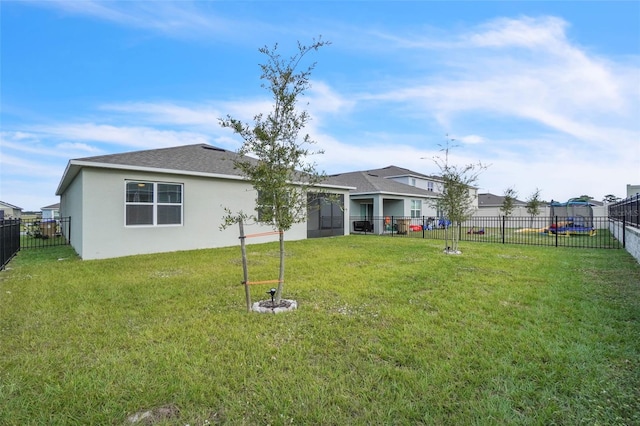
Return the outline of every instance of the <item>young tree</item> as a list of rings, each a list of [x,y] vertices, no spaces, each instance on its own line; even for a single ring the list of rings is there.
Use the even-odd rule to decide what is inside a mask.
[[[604,196],[603,201],[604,203],[608,204],[617,202],[621,200],[622,199],[612,194],[609,194]]]
[[[457,146],[451,144],[456,141],[447,136],[446,144],[441,150],[444,154],[444,158],[439,156],[435,157],[434,161],[440,170],[441,177],[443,181],[443,191],[440,198],[437,201],[437,206],[447,220],[456,225],[445,229],[445,251],[454,253],[458,252],[459,235],[455,228],[459,228],[462,223],[470,217],[474,213],[473,204],[475,197],[473,189],[479,177],[480,173],[488,167],[480,162],[463,166],[458,166],[450,164],[449,159],[450,150]],[[449,247],[449,238],[452,244]],[[449,232],[452,232],[450,239]]]
[[[265,47],[258,50],[267,57],[266,62],[260,65],[262,71],[261,78],[263,82],[261,86],[269,91],[273,100],[273,109],[265,117],[261,112],[254,117],[253,126],[229,116],[219,120],[222,127],[231,129],[243,139],[243,144],[239,151],[240,159],[233,163],[246,176],[257,192],[256,207],[257,215],[252,216],[257,222],[270,225],[279,232],[280,254],[279,282],[275,298],[276,303],[280,303],[284,285],[285,258],[284,243],[284,232],[290,229],[293,224],[303,222],[306,218],[307,194],[309,189],[323,180],[325,176],[317,171],[315,163],[306,162],[307,156],[323,153],[319,151],[313,152],[307,147],[315,143],[307,133],[300,139],[300,133],[310,118],[305,109],[298,109],[298,100],[310,86],[309,78],[316,64],[315,62],[300,71],[299,67],[306,55],[331,43],[320,38],[307,46],[298,42],[298,53],[284,60],[278,51],[277,43],[273,48]],[[249,153],[258,159],[250,158]]]
[[[515,208],[515,202],[518,195],[516,191],[513,187],[508,187],[504,192],[504,196],[502,205],[500,209],[504,214],[504,216],[510,216]]]
[[[527,198],[526,207],[527,212],[530,216],[530,227],[534,227],[533,226],[534,217],[540,213],[540,209],[542,202],[540,198],[540,189],[536,188],[536,190]]]

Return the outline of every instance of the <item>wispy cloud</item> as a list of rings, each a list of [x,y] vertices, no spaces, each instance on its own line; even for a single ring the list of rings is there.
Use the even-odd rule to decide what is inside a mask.
[[[79,1],[57,0],[49,0],[38,3],[47,7],[56,9],[70,15],[83,16],[110,22],[123,26],[142,29],[158,34],[176,38],[205,40],[211,37],[227,37],[232,36],[237,39],[242,39],[245,35],[277,30],[277,28],[257,21],[239,20],[232,17],[226,17],[216,11],[218,9],[216,2],[182,1],[99,1],[87,0]]]
[[[206,135],[192,132],[168,130],[160,130],[148,127],[121,127],[110,125],[87,123],[74,124],[70,123],[38,128],[41,132],[53,137],[61,139],[90,142],[96,142],[143,149],[202,143],[207,143],[208,139]]]
[[[417,115],[431,114],[445,127],[455,127],[456,116],[472,113],[488,116],[517,117],[573,137],[590,147],[596,147],[613,132],[625,138],[625,143],[631,143],[639,135],[624,129],[634,129],[635,113],[640,107],[638,92],[638,69],[631,73],[628,66],[603,59],[570,43],[565,34],[568,24],[559,18],[498,19],[459,36],[464,42],[452,42],[444,48],[444,44],[420,46],[416,50],[431,50],[437,61],[443,62],[443,72],[425,77],[426,83],[415,77],[412,85],[401,85],[385,92],[372,92],[362,99],[397,103],[406,109],[407,104],[412,104]]]

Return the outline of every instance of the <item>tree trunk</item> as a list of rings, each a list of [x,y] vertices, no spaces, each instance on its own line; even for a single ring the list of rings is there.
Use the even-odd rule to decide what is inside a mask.
[[[279,231],[280,262],[278,284],[276,295],[274,300],[276,304],[280,303],[282,296],[283,288],[284,284],[285,262],[284,237],[284,230],[280,229]]]
[[[243,269],[243,282],[245,289],[245,296],[246,300],[247,310],[249,313],[251,310],[251,300],[249,286],[248,282],[249,278],[248,273],[248,264],[246,252],[244,227],[242,219],[238,222],[239,226],[241,246],[242,263]]]

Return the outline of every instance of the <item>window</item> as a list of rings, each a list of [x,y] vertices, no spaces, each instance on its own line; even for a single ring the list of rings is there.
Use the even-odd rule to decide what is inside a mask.
[[[416,179],[414,178],[410,178],[410,185],[415,187],[416,185]]]
[[[421,200],[411,200],[411,217],[413,218],[417,218],[421,217],[421,207],[422,203]]]
[[[429,191],[433,191],[434,189],[434,183],[432,181],[428,181],[427,184],[427,190]]]
[[[182,213],[183,203],[182,196],[183,188],[182,184],[168,183],[133,181],[126,181],[125,218],[125,224],[128,226],[138,226],[145,225],[149,226],[164,225],[178,225],[182,224]]]

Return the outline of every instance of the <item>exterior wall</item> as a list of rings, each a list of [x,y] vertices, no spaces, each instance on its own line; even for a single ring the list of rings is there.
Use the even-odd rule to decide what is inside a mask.
[[[42,209],[42,219],[45,220],[59,219],[60,215],[59,216],[59,211],[56,209]]]
[[[640,185],[634,185],[628,184],[626,188],[626,196],[627,198],[640,194]]]
[[[226,207],[233,212],[254,212],[256,193],[248,182],[212,178],[102,169],[84,168],[76,181],[81,177],[81,191],[72,191],[75,181],[64,194],[62,204],[77,205],[76,198],[81,194],[82,206],[81,221],[76,219],[77,212],[71,206],[69,214],[72,218],[72,244],[83,259],[95,259],[164,252],[239,245],[237,226],[232,226],[223,231],[219,229]],[[136,180],[177,183],[183,184],[183,225],[167,226],[125,226],[125,180]],[[295,224],[285,235],[286,240],[306,239],[306,223]],[[252,225],[244,228],[247,234],[271,231],[270,227]],[[278,235],[250,239],[247,243],[258,243],[278,240]],[[81,227],[80,236],[77,235],[77,226]]]
[[[0,205],[0,210],[4,211],[4,217],[5,219],[16,218],[16,219],[21,217],[21,215],[22,211],[19,209],[15,209],[11,207],[3,205]]]
[[[82,171],[69,186],[65,192],[61,197],[60,213],[62,217],[71,217],[71,221],[69,230],[70,235],[65,235],[80,257],[83,257],[83,180],[84,176]]]
[[[418,177],[402,176],[400,177],[393,177],[388,179],[411,186],[425,190],[429,191],[428,182],[432,182],[433,186],[433,191],[434,195],[441,193],[442,189],[442,184],[439,182],[420,178]],[[412,185],[412,179],[415,179],[415,185]]]
[[[383,201],[383,216],[397,216],[399,217],[407,215],[405,209],[408,202],[406,199],[395,199],[385,198]]]
[[[627,226],[625,230],[624,243],[625,241],[625,248],[640,264],[640,229],[632,227]],[[622,232],[623,230],[622,223],[611,221],[610,224],[610,230],[613,234],[619,241],[623,240]]]

